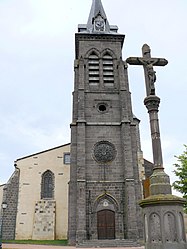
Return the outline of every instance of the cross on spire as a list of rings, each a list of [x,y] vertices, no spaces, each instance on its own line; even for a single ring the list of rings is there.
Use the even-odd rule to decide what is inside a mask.
[[[143,57],[129,57],[126,61],[128,64],[133,65],[143,65],[145,76],[146,90],[147,96],[151,95],[155,95],[155,87],[156,77],[156,73],[153,68],[153,66],[164,66],[168,64],[168,62],[166,59],[162,58],[152,58],[151,55],[151,51],[150,47],[146,44],[144,44],[142,48],[142,53]]]

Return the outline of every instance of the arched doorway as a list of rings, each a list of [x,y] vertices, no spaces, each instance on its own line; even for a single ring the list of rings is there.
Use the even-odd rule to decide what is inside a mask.
[[[110,210],[105,209],[107,210],[102,210],[97,212],[97,223],[98,239],[104,240],[105,239],[115,239],[115,212]]]

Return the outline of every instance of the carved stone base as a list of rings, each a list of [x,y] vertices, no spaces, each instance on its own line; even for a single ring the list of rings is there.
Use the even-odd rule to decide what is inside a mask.
[[[185,200],[179,197],[175,196],[171,194],[171,187],[169,182],[169,178],[162,168],[155,168],[153,173],[151,177],[151,181],[150,190],[151,195],[147,198],[141,201],[140,204],[143,210],[144,220],[145,247],[145,249],[186,249],[187,247],[185,230],[184,221],[183,211],[183,207]]]
[[[171,195],[155,195],[148,198],[142,201],[140,205],[143,209],[144,218],[145,238],[145,249],[186,249],[187,247],[185,231],[184,222],[183,212],[183,208],[184,200],[175,196]]]

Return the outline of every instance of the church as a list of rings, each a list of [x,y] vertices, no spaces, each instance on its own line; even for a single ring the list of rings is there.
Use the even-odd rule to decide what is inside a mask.
[[[51,240],[58,239],[68,239],[70,245],[81,244],[85,241],[108,240],[112,241],[137,242],[143,237],[143,218],[139,202],[144,197],[148,196],[149,177],[152,173],[153,164],[143,159],[141,148],[139,129],[139,120],[132,111],[131,94],[129,90],[128,69],[127,62],[121,58],[125,35],[118,33],[118,26],[110,24],[105,13],[101,0],[93,0],[87,24],[80,24],[75,35],[74,87],[73,94],[73,114],[71,126],[71,143],[20,158],[15,161],[15,170],[6,185],[0,186],[0,202],[6,203],[7,207],[3,212],[3,238],[8,240],[13,239]]]

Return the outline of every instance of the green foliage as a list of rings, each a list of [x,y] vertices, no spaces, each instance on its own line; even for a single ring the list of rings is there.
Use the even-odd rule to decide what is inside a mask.
[[[178,191],[183,194],[183,198],[185,198],[187,202],[187,145],[184,145],[185,149],[183,153],[181,155],[177,156],[175,156],[177,159],[177,163],[174,164],[174,165],[176,169],[174,171],[175,174],[178,178],[178,180],[173,183],[173,187]],[[187,203],[186,201],[185,207],[185,211],[187,214]]]
[[[28,244],[43,245],[52,245],[67,246],[68,242],[67,240],[3,240],[3,243],[16,244]]]

